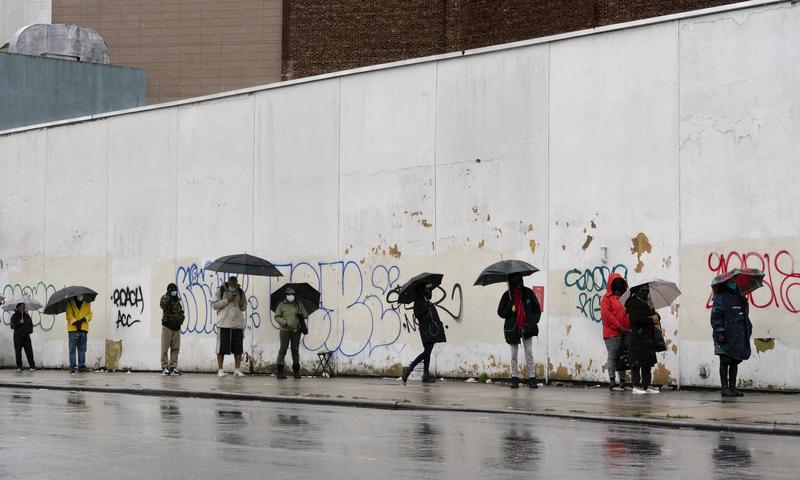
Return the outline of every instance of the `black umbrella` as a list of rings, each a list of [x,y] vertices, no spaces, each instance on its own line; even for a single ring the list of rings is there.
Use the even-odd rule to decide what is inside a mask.
[[[82,301],[92,303],[95,299],[98,293],[88,288],[81,286],[69,286],[53,293],[49,298],[43,312],[44,314],[55,315],[66,312],[67,304],[69,300],[81,295],[85,298]]]
[[[285,300],[286,296],[286,290],[292,287],[295,291],[296,300],[303,304],[308,315],[320,308],[320,292],[307,283],[287,283],[271,294],[270,300],[271,311],[275,311],[279,303]]]
[[[276,277],[282,276],[281,272],[271,263],[264,259],[248,254],[238,254],[221,257],[216,260],[206,267],[207,270],[225,273],[235,273],[249,275]]]
[[[441,285],[443,274],[424,272],[413,277],[399,288],[397,291],[398,295],[396,302],[403,304],[408,304],[414,302],[416,295],[417,288],[422,285],[431,284],[435,287]]]
[[[474,285],[479,285],[484,286],[492,284],[508,282],[508,277],[513,275],[528,276],[540,270],[526,262],[518,260],[502,260],[487,267],[483,270],[474,283]]]

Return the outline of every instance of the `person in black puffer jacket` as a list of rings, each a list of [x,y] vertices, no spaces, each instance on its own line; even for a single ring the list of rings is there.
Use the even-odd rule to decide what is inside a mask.
[[[30,336],[33,332],[33,326],[31,317],[26,311],[25,304],[20,303],[16,305],[15,313],[11,316],[11,327],[14,331],[13,339],[15,352],[17,371],[22,371],[22,350],[24,349],[29,367],[32,371],[36,370],[31,340]]]
[[[538,323],[541,316],[541,308],[537,298],[531,289],[524,287],[522,276],[516,275],[509,278],[509,291],[504,292],[499,302],[497,312],[500,317],[504,319],[504,332],[505,340],[509,344],[511,353],[511,388],[518,388],[520,381],[518,374],[518,350],[521,341],[524,348],[528,379],[527,383],[530,388],[538,388],[534,370],[534,363],[532,347],[532,337],[539,334]]]

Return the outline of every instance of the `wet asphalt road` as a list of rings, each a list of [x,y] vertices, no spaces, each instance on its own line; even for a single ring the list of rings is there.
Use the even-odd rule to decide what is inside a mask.
[[[0,389],[0,478],[52,479],[129,478],[177,479],[202,478],[319,478],[336,479],[453,478],[461,480],[475,478],[633,478],[799,478],[800,468],[796,437],[717,433],[604,424],[508,415],[391,411],[351,408],[133,396],[74,392]]]

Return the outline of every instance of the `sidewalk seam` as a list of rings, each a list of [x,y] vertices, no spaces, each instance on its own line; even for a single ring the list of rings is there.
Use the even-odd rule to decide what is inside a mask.
[[[39,390],[74,391],[146,396],[248,401],[271,403],[298,404],[405,411],[438,411],[460,413],[505,414],[607,423],[638,425],[651,427],[688,429],[723,432],[800,436],[800,426],[771,424],[739,424],[697,420],[693,421],[680,419],[672,420],[648,417],[635,417],[528,410],[501,410],[497,409],[409,403],[396,401],[310,397],[226,392],[120,387],[104,387],[77,385],[43,385],[39,384],[6,382],[0,381],[0,388]]]

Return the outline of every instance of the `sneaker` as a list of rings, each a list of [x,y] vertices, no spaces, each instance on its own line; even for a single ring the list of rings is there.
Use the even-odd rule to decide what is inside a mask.
[[[70,373],[71,375],[75,375],[76,374],[76,370],[74,369],[70,369]]]
[[[302,377],[299,371],[297,371],[293,373],[293,378],[296,379],[301,379]]]
[[[16,370],[17,372],[21,372],[24,370],[21,368],[17,368]]]
[[[219,376],[217,377],[222,377],[226,376],[226,372],[225,374],[224,370],[220,369],[217,374]]]
[[[246,376],[244,373],[237,369],[236,371],[235,369],[233,375],[236,377],[242,377]]]
[[[621,386],[617,384],[611,384],[609,388],[610,391],[617,392],[624,391],[624,388]]]
[[[529,388],[533,389],[537,389],[539,387],[535,378],[529,378],[527,382]]]
[[[411,371],[410,367],[403,367],[402,372],[401,378],[404,385],[407,383],[408,378],[410,375]]]
[[[651,394],[660,394],[660,390],[656,388],[652,387],[648,387],[646,390],[646,393]]]
[[[170,370],[168,368],[164,368],[162,372],[162,376],[169,376],[170,374]]]
[[[638,387],[634,387],[632,391],[632,393],[637,395],[646,394],[647,392],[643,389]]]
[[[178,376],[182,375],[182,372],[176,368],[172,368],[171,370],[170,368],[170,375],[173,375]]]
[[[38,371],[37,370],[37,368],[36,367],[32,367],[28,370],[32,372]]]
[[[78,370],[79,373],[87,373],[89,371],[87,367],[80,367]]]

